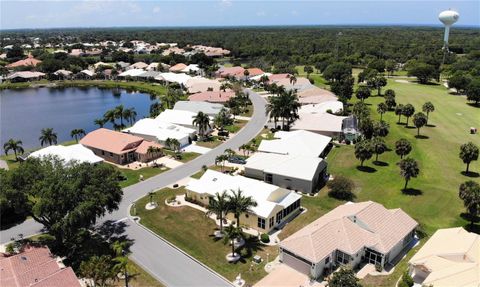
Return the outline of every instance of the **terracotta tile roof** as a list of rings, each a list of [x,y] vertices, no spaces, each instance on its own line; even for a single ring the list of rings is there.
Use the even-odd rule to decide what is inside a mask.
[[[226,90],[225,92],[221,91],[209,91],[193,94],[187,98],[191,101],[204,101],[214,103],[226,103],[230,98],[235,96],[235,92],[234,91]]]
[[[177,72],[181,71],[187,67],[187,65],[182,63],[179,63],[169,68],[169,71],[172,72]]]
[[[40,287],[38,286],[53,287],[68,286],[77,287],[81,286],[71,267],[62,269],[57,262],[56,258],[52,256],[48,248],[41,247],[35,248],[29,247],[22,253],[9,257],[0,257],[0,286],[24,287],[31,286]]]
[[[80,140],[80,144],[85,146],[99,149],[117,154],[121,154],[129,152],[136,149],[140,145],[143,140],[142,138],[124,133],[110,130],[104,128],[100,128],[87,134],[87,135]]]
[[[244,76],[244,74],[243,74],[245,69],[243,67],[239,66],[235,66],[233,67],[224,67],[220,68],[217,72],[218,73],[220,77],[235,76]]]
[[[377,203],[369,201],[358,203],[349,203],[339,206],[295,233],[280,243],[281,247],[290,251],[312,262],[319,262],[334,251],[339,250],[352,255],[355,254],[364,247],[368,247],[376,250],[382,253],[387,253],[400,241],[419,224],[400,209],[393,209],[389,210]]]
[[[149,141],[144,140],[137,148],[136,151],[136,153],[142,154],[146,154],[148,150],[149,147],[151,146],[159,148],[163,148],[163,146],[157,143]]]
[[[273,74],[269,76],[270,83],[271,82],[278,80],[288,78],[292,75],[291,74],[285,73],[281,74]]]
[[[249,72],[249,76],[251,77],[264,74],[264,71],[260,70],[262,69],[256,68],[251,68],[247,69]]]
[[[41,63],[43,61],[33,58],[33,57],[29,55],[29,57],[25,59],[6,65],[7,68],[13,68],[23,66],[35,66]]]

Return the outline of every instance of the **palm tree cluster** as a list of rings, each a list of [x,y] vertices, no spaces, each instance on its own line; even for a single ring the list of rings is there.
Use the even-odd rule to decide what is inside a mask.
[[[235,116],[240,114],[246,111],[251,102],[249,98],[248,94],[242,91],[239,90],[235,92],[235,96],[230,98],[225,105],[229,108],[231,113]]]
[[[290,90],[286,91],[282,86],[279,93],[277,96],[272,96],[268,98],[268,102],[266,108],[266,112],[269,117],[274,120],[275,127],[277,127],[277,123],[280,118],[282,122],[282,130],[288,130],[290,126],[295,120],[299,118],[298,111],[301,105],[299,102],[296,90]]]
[[[79,136],[80,137],[85,136],[86,134],[85,130],[83,129],[73,129],[70,134],[71,137],[74,138],[77,143],[78,143]]]
[[[21,140],[9,139],[3,146],[5,153],[7,156],[9,151],[13,151],[15,155],[15,158],[18,162],[18,154],[23,154],[24,152],[24,148],[22,147],[22,143],[23,144]]]
[[[196,116],[193,117],[192,124],[198,128],[199,135],[201,140],[204,140],[207,132],[210,128],[211,130],[210,118],[209,116],[201,111],[199,112],[198,112]]]
[[[135,108],[131,107],[132,108],[126,108],[122,105],[119,105],[114,108],[106,111],[104,114],[103,119],[97,119],[94,121],[97,126],[102,127],[108,122],[112,123],[115,130],[120,130],[126,127],[124,120],[127,121],[131,126],[135,122],[137,115]],[[120,121],[120,123],[117,123],[118,118]]]

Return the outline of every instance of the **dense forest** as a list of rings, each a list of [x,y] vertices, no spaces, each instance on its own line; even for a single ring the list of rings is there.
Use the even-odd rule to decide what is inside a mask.
[[[101,40],[125,41],[132,40],[143,40],[149,42],[175,42],[182,46],[189,44],[199,44],[223,47],[232,51],[233,56],[244,61],[254,61],[258,62],[257,66],[262,66],[262,61],[269,65],[281,62],[312,65],[325,59],[333,56],[355,65],[364,65],[376,58],[393,60],[404,64],[407,60],[430,56],[439,52],[443,44],[443,29],[430,27],[354,27],[350,26],[340,27],[311,27],[211,28],[180,29],[142,28],[64,29],[9,31],[2,31],[2,46],[12,44],[20,39],[24,43],[29,43],[32,37],[40,37],[43,43],[88,42],[97,42]],[[476,29],[459,28],[455,27],[451,30],[450,43],[450,50],[456,54],[466,54],[480,47],[480,31]]]

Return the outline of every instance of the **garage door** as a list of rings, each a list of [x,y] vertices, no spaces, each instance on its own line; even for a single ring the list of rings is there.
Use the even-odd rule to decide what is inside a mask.
[[[282,253],[283,263],[296,270],[304,274],[309,275],[311,267],[311,263],[306,260],[302,259],[304,258],[299,258],[290,253],[283,249]]]

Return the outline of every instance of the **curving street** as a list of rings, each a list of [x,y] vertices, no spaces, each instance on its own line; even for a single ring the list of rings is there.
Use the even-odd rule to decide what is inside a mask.
[[[176,168],[125,188],[123,197],[118,210],[101,218],[100,223],[109,220],[117,221],[122,220],[127,224],[125,231],[127,236],[135,242],[131,248],[132,253],[131,258],[159,281],[168,286],[232,286],[229,282],[221,276],[145,228],[135,223],[128,217],[130,205],[138,199],[146,195],[150,191],[159,189],[172,184],[195,173],[205,165],[209,166],[215,162],[215,158],[229,148],[236,149],[256,136],[263,128],[267,121],[265,113],[265,101],[261,96],[250,90],[246,90],[250,96],[254,109],[253,115],[245,127],[236,135],[224,143],[205,154],[200,156],[195,159]],[[21,224],[0,232],[0,243],[4,243],[21,234],[26,237],[41,232],[42,225],[32,220],[28,220]]]

